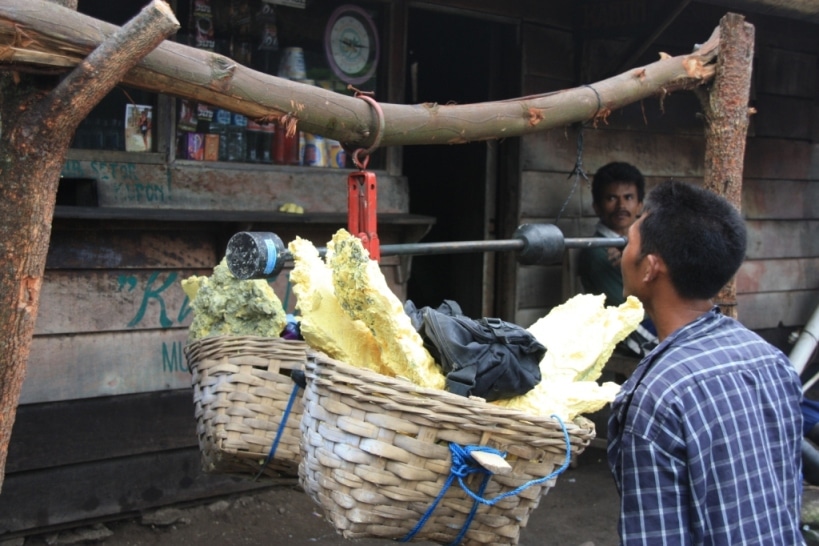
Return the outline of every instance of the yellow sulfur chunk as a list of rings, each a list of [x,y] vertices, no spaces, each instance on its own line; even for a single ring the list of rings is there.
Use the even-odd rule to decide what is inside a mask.
[[[279,212],[286,212],[288,213],[303,214],[305,209],[301,206],[294,203],[285,203],[279,207]]]
[[[527,328],[548,350],[540,365],[543,377],[553,381],[593,381],[599,378],[616,345],[634,331],[644,317],[643,305],[634,297],[630,297],[619,307],[604,307],[605,295],[579,294],[563,304],[552,309],[550,313]]]
[[[312,347],[322,351],[332,358],[358,366],[370,369],[386,375],[392,375],[386,367],[381,364],[380,349],[369,329],[363,322],[353,319],[341,306],[334,292],[331,270],[320,257],[317,250],[311,242],[298,237],[287,246],[294,258],[294,268],[290,275],[290,279],[301,317],[301,333],[307,343]]]
[[[195,299],[203,280],[206,280],[206,277],[197,276],[193,276],[188,278],[181,281],[181,284],[183,291],[191,302]]]
[[[224,258],[213,270],[213,275],[209,277],[193,276],[181,281],[182,287],[191,302],[194,317],[189,328],[189,340],[218,335],[255,335],[269,337],[279,337],[286,324],[286,314],[279,299],[265,280],[239,280],[231,274]]]
[[[288,245],[296,263],[290,277],[302,319],[301,332],[311,346],[352,365],[369,368],[385,375],[403,377],[422,387],[445,389],[445,379],[440,369],[424,346],[401,302],[390,289],[377,262],[370,259],[360,240],[342,229],[332,237],[324,261],[310,242],[298,238]],[[604,308],[605,296],[579,295],[553,310],[528,329],[548,349],[540,364],[543,380],[527,394],[493,403],[535,415],[557,415],[566,420],[573,420],[577,415],[596,411],[612,400],[621,387],[611,382],[599,385],[596,381],[616,344],[635,329],[643,317],[643,307],[637,299],[630,298],[620,307]]]
[[[644,311],[641,303],[635,297],[629,297],[620,307],[604,307],[605,295],[580,294],[554,309],[546,316],[538,320],[527,329],[548,349],[540,364],[542,380],[534,389],[524,395],[493,403],[539,415],[557,415],[565,420],[573,420],[577,415],[597,411],[613,400],[620,388],[616,383],[607,382],[600,385],[596,382],[616,345],[632,332],[643,319]]]
[[[368,326],[381,350],[381,362],[392,371],[392,375],[403,377],[422,387],[444,389],[445,379],[439,367],[424,346],[422,339],[412,325],[410,317],[404,312],[402,303],[390,289],[377,262],[370,259],[360,240],[342,228],[333,237],[328,249],[326,260],[331,269],[335,293],[343,309],[353,318],[361,321]]]
[[[583,381],[563,383],[549,381],[547,377],[533,389],[524,395],[505,400],[496,401],[491,403],[510,408],[517,409],[531,415],[546,416],[557,415],[566,422],[574,420],[578,415],[596,412],[612,401],[621,388],[619,384],[612,382],[605,382],[601,385],[594,381]]]

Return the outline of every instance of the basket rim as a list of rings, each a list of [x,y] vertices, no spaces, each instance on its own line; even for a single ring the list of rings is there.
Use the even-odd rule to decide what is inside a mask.
[[[307,352],[306,373],[308,379],[316,379],[313,365],[317,360],[330,365],[347,375],[356,377],[365,384],[381,385],[398,390],[403,393],[412,393],[433,399],[439,402],[471,410],[478,410],[490,408],[492,413],[499,418],[509,419],[533,426],[543,426],[560,430],[562,424],[570,436],[589,436],[589,442],[595,435],[595,425],[591,420],[583,416],[577,416],[573,421],[557,420],[554,416],[536,415],[516,409],[496,405],[477,397],[466,397],[443,390],[419,386],[406,379],[387,376],[365,368],[361,368],[333,358],[318,350],[310,348]]]
[[[306,360],[306,356],[308,347],[307,342],[297,339],[287,339],[280,337],[221,335],[219,336],[208,336],[187,343],[182,350],[191,373],[195,375],[201,363],[207,360],[218,359],[229,356],[238,356],[234,353],[243,353],[247,356],[267,357],[274,352],[278,352],[280,360],[294,364],[300,362],[300,369]]]
[[[270,337],[250,335],[227,335],[209,336],[190,341],[183,347],[183,353],[188,362],[197,362],[213,356],[216,352],[226,350],[234,350],[252,348],[253,352],[262,352],[277,348],[285,348],[289,351],[299,350],[305,353],[310,346],[303,340],[293,340],[280,337]]]
[[[194,347],[200,345],[206,345],[229,341],[237,343],[241,341],[248,342],[278,344],[282,343],[303,345],[306,349],[308,346],[307,342],[303,340],[289,339],[282,337],[277,337],[263,336],[244,334],[221,334],[219,335],[211,335],[187,341],[185,347]]]

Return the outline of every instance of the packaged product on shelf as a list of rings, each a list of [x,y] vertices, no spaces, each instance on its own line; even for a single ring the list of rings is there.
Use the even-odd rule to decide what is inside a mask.
[[[287,135],[287,130],[284,126],[277,125],[273,137],[273,162],[282,165],[299,165],[301,161],[301,138],[299,130],[291,135]]]
[[[251,6],[249,0],[232,0],[229,5],[230,23],[233,30],[239,30],[250,25],[252,16]]]
[[[186,99],[180,100],[178,129],[181,131],[186,131],[193,132],[197,130],[198,120],[196,110],[196,102]]]
[[[306,134],[303,132],[299,132],[298,137],[298,165],[304,165],[304,158],[306,146]]]
[[[191,14],[193,31],[193,46],[197,48],[211,51],[215,51],[215,41],[213,23],[213,14],[210,0],[193,0],[193,9]]]
[[[256,33],[257,44],[253,53],[253,60],[252,64],[253,68],[262,72],[270,74],[274,73],[275,69],[273,65],[279,48],[278,35],[278,31],[276,21],[276,16],[273,5],[263,2],[259,10],[254,18],[256,28],[255,35]]]
[[[346,152],[338,140],[325,139],[327,148],[327,159],[328,163],[331,168],[346,168]]]
[[[309,166],[324,167],[328,166],[327,148],[325,139],[321,136],[308,133],[303,133],[304,139],[304,143],[302,159],[302,165]]]
[[[124,135],[125,143],[125,150],[133,152],[142,152],[151,151],[152,106],[146,105],[127,104],[124,123],[125,127]]]
[[[227,142],[227,161],[245,161],[247,156],[247,147],[246,134],[247,118],[241,114],[231,113],[231,123],[227,128],[226,132]]]
[[[204,159],[204,135],[200,133],[186,133],[186,159],[196,160],[200,161]]]
[[[205,133],[210,132],[210,125],[213,121],[213,119],[215,108],[201,102],[196,104],[196,115],[197,119],[196,132]]]
[[[278,31],[275,18],[270,19],[262,19],[260,28],[258,45],[257,50],[265,52],[275,52],[279,50],[278,35]],[[266,4],[263,6],[269,6],[269,10],[272,12],[273,7]]]
[[[219,136],[218,161],[227,161],[227,129],[231,122],[231,114],[228,110],[220,109],[216,109],[214,112],[213,119],[210,124],[209,133],[214,134]]]
[[[248,119],[246,128],[247,152],[246,159],[250,162],[261,162],[261,126],[256,122]]]
[[[273,145],[275,130],[275,125],[272,123],[267,123],[262,125],[261,126],[261,132],[259,145],[261,161],[264,163],[272,163]]]
[[[249,0],[232,0],[230,3],[230,30],[233,37],[246,42],[252,35],[252,13]]]
[[[206,161],[219,161],[220,157],[219,156],[221,138],[219,134],[209,133],[204,135],[204,155],[203,159]]]
[[[279,67],[278,76],[283,78],[287,78],[293,80],[304,80],[306,77],[306,67],[304,57],[304,50],[300,47],[289,47],[284,50],[282,55]]]

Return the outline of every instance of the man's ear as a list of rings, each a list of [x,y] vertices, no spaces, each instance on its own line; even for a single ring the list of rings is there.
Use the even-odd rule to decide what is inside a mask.
[[[664,260],[657,254],[648,254],[643,261],[644,263],[643,281],[648,283],[657,279],[660,274],[664,274],[667,270]]]

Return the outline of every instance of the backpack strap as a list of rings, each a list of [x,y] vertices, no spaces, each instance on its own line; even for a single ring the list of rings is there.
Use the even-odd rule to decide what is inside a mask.
[[[471,365],[454,370],[447,375],[445,380],[446,390],[451,393],[466,397],[472,396],[470,393],[475,386],[476,382],[477,366]]]
[[[517,337],[520,332],[516,327],[512,326],[498,318],[482,318],[481,322],[485,325],[490,328],[496,339],[501,342],[507,344],[511,343],[510,335]]]

